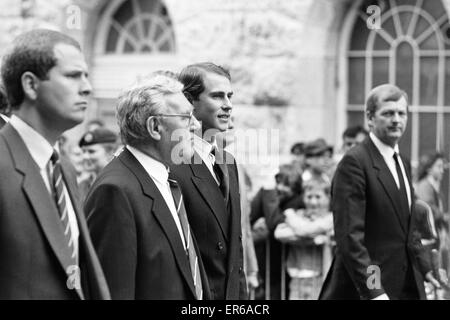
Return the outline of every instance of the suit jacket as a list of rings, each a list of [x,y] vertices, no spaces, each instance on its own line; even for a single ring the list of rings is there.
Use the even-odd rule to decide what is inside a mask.
[[[243,266],[243,256],[241,226],[240,200],[237,168],[234,159],[230,154],[226,153],[226,159],[232,159],[234,164],[227,164],[229,176],[229,208],[227,208],[223,195],[205,163],[195,163],[193,159],[200,159],[197,153],[192,160],[192,164],[186,164],[176,165],[171,168],[171,176],[178,181],[182,189],[189,221],[198,242],[206,272],[208,277],[212,299],[220,300],[229,299],[247,299],[246,281]]]
[[[109,163],[97,178],[88,194],[85,204],[89,228],[109,285],[113,299],[168,299],[173,300],[196,299],[193,280],[185,249],[173,217],[163,197],[152,179],[138,161],[129,150],[125,149],[120,155]],[[203,265],[198,253],[204,295],[204,299],[209,299],[209,289]],[[195,249],[199,251],[194,237]]]
[[[334,218],[335,235],[337,246],[335,256],[321,292],[320,299],[370,299],[386,292],[390,298],[398,298],[405,285],[405,277],[408,267],[412,267],[414,280],[421,299],[425,299],[423,276],[431,269],[425,252],[420,241],[420,236],[416,227],[415,210],[410,210],[409,214],[402,214],[398,189],[394,179],[382,156],[369,136],[362,144],[350,150],[339,163],[332,185],[332,207]],[[369,266],[378,266],[381,274],[380,286],[376,285],[376,270]],[[409,165],[403,160],[410,185],[411,184]],[[411,186],[411,196],[414,194]]]
[[[0,295],[0,299],[109,299],[110,297],[106,282],[96,254],[92,245],[84,215],[81,208],[77,192],[75,173],[70,164],[62,156],[61,161],[63,177],[76,215],[79,229],[79,262],[82,290],[70,290],[66,284],[67,278],[66,271],[70,264],[70,252],[65,240],[63,228],[55,202],[48,192],[40,173],[39,169],[18,133],[10,124],[6,124],[0,132]],[[75,275],[76,270],[68,271],[69,276]]]

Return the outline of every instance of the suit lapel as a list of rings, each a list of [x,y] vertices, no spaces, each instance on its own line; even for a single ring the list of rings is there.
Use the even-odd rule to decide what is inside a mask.
[[[127,148],[119,156],[119,158],[134,174],[141,184],[144,195],[152,199],[153,199],[151,211],[159,223],[169,242],[172,249],[179,268],[187,283],[193,295],[196,296],[196,294],[188,259],[177,227],[170,211],[166,203],[159,190],[151,178],[142,166]]]
[[[377,171],[377,177],[384,189],[394,208],[397,217],[402,228],[405,233],[407,232],[407,227],[404,220],[402,213],[401,207],[399,203],[396,198],[399,193],[397,186],[393,177],[390,171],[381,154],[368,136],[366,146],[368,147],[371,157],[374,169]]]
[[[188,164],[194,175],[191,179],[198,190],[200,194],[204,200],[210,208],[214,215],[222,231],[222,233],[225,239],[228,240],[229,228],[226,206],[223,196],[216,182],[212,176],[211,173],[204,162],[200,164]]]
[[[70,255],[64,234],[63,226],[62,226],[55,202],[53,201],[41,176],[39,167],[36,165],[24,143],[15,129],[11,126],[7,125],[2,132],[11,151],[16,170],[23,175],[22,189],[28,198],[45,236],[65,273],[71,262]]]

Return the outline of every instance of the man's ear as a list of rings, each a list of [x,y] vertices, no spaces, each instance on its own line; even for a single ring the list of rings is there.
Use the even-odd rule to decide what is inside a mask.
[[[152,116],[148,118],[146,122],[146,128],[151,138],[158,141],[161,139],[161,130],[162,128],[158,118],[154,116]]]
[[[22,74],[21,79],[21,83],[24,93],[25,97],[32,101],[36,100],[38,95],[37,90],[39,86],[40,82],[40,80],[36,75],[31,72],[27,71]]]
[[[372,125],[372,121],[374,116],[374,112],[366,111],[366,114],[367,122],[369,126]]]

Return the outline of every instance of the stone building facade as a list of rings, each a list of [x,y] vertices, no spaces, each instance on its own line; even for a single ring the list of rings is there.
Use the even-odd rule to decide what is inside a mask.
[[[400,68],[403,64],[411,66],[409,92],[412,106],[409,132],[403,146],[416,166],[421,154],[438,149],[450,155],[450,94],[446,94],[444,89],[450,80],[450,59],[448,53],[450,0],[260,0],[256,1],[222,0],[4,0],[0,2],[0,55],[13,37],[22,31],[38,27],[54,28],[72,35],[82,43],[88,62],[95,93],[88,119],[100,117],[115,129],[114,111],[116,98],[121,89],[132,83],[135,78],[159,69],[178,71],[186,64],[210,60],[226,66],[231,70],[235,94],[233,111],[237,128],[270,128],[278,130],[280,162],[288,161],[289,148],[293,143],[322,137],[339,149],[342,131],[350,124],[363,123],[363,99],[370,87],[380,82],[404,83],[409,75]],[[275,166],[274,162],[260,166],[250,166],[250,171],[259,185],[272,174]],[[367,10],[372,4],[381,10],[377,21],[376,11]],[[82,133],[83,126],[74,129],[74,137]],[[421,36],[424,49],[416,41]],[[437,96],[436,100],[429,101],[431,96]],[[388,44],[383,49],[382,39]],[[426,66],[427,72],[419,66]]]

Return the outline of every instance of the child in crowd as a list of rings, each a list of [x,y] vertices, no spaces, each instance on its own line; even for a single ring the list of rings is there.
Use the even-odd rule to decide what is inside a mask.
[[[330,184],[323,180],[313,179],[308,181],[304,185],[303,194],[303,198],[306,209],[300,209],[296,211],[289,209],[284,212],[286,218],[284,223],[279,224],[275,230],[274,237],[280,241],[288,244],[287,272],[291,278],[289,300],[306,300],[317,299],[322,285],[323,280],[331,261],[331,237],[333,233],[333,216],[329,210]]]

